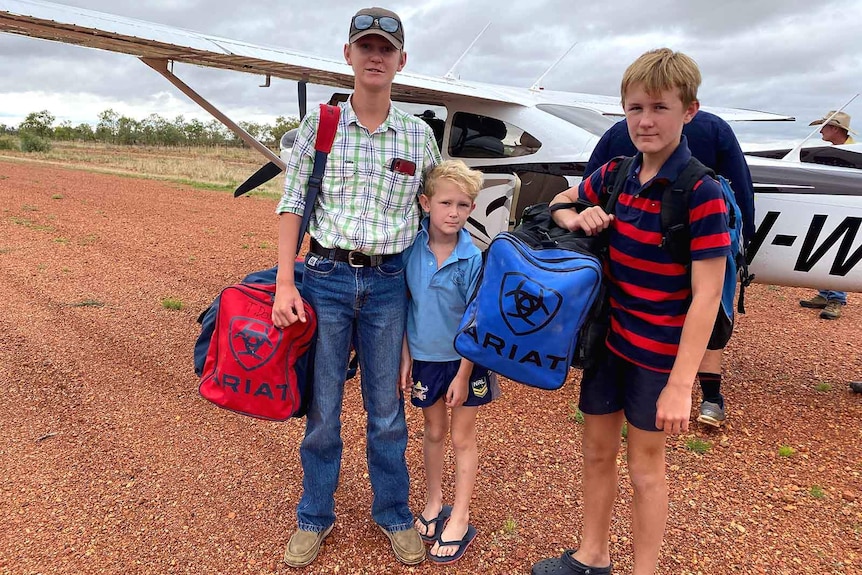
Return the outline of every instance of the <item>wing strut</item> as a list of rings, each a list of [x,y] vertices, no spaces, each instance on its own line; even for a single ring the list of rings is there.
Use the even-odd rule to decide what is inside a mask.
[[[304,77],[303,79],[297,82],[298,96],[298,103],[300,121],[304,118],[307,112],[307,79]]]
[[[216,108],[177,77],[168,69],[168,59],[140,58],[143,62],[164,77],[183,93],[221,122],[251,147],[261,153],[281,170],[285,169],[285,164],[282,159]]]

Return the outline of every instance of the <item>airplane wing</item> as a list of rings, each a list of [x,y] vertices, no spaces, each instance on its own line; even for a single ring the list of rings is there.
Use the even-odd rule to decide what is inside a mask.
[[[212,67],[348,89],[353,87],[353,72],[346,63],[280,48],[246,43],[179,28],[38,0],[0,0],[0,32],[10,33],[128,54],[141,58],[161,59],[207,67]],[[392,92],[393,99],[398,101],[440,104],[455,97],[531,106],[540,103],[573,105],[594,110],[606,115],[621,116],[622,110],[616,97],[509,87],[401,72],[397,75]],[[786,116],[754,111],[704,107],[727,120],[792,120]]]

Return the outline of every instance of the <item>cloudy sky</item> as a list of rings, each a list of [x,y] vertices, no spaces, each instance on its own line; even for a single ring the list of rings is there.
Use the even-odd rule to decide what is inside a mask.
[[[616,95],[624,67],[645,50],[665,45],[688,53],[699,63],[704,79],[700,94],[702,104],[755,109],[796,116],[798,122],[733,125],[743,141],[792,140],[809,134],[808,122],[841,105],[862,89],[862,0],[610,0],[595,2],[564,0],[532,0],[511,3],[494,0],[431,0],[420,2],[391,1],[385,4],[401,14],[405,25],[409,71],[443,76],[489,20],[492,25],[457,68],[461,78],[528,87],[575,42],[577,46],[542,82],[547,89]],[[30,112],[47,109],[60,120],[95,123],[98,113],[109,108],[140,120],[153,112],[171,118],[179,114],[209,120],[209,116],[134,57],[4,34],[0,34],[0,124],[16,125]],[[345,0],[248,0],[241,2],[222,0],[62,0],[68,4],[259,44],[281,47],[340,60],[350,16],[365,3]],[[235,120],[270,121],[279,115],[297,115],[296,83],[273,79],[271,88],[259,88],[262,77],[177,65],[175,73]],[[846,109],[862,128],[862,95]],[[329,88],[310,88],[309,102],[328,100]]]

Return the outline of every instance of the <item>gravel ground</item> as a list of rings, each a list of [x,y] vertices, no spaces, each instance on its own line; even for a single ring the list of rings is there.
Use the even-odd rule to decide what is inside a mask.
[[[243,199],[171,184],[0,161],[0,394],[0,574],[104,574],[437,573],[436,566],[401,567],[371,520],[361,403],[356,382],[347,385],[343,431],[345,446],[335,528],[312,567],[294,571],[281,562],[302,484],[298,450],[303,422],[266,423],[219,410],[199,397],[190,354],[198,329],[195,318],[222,287],[276,260],[276,223],[273,200]],[[694,425],[688,434],[668,440],[668,475],[671,487],[670,516],[660,564],[660,573],[862,574],[862,396],[850,394],[845,381],[862,376],[862,296],[852,293],[841,320],[827,323],[796,303],[812,290],[755,285],[747,293],[747,310],[726,353],[725,393],[730,407],[728,426],[719,431]],[[463,560],[444,571],[451,573],[528,574],[531,563],[576,545],[580,522],[580,432],[576,409],[579,372],[560,392],[542,392],[503,380],[504,398],[481,411],[479,425],[480,470],[472,516],[480,535]],[[618,573],[631,572],[630,486],[622,453],[622,481],[612,533],[612,553]],[[421,414],[409,407],[408,461],[412,478],[411,504],[416,512],[422,504]],[[164,298],[182,301],[181,311],[165,309]],[[695,439],[709,444],[704,454],[694,452]]]

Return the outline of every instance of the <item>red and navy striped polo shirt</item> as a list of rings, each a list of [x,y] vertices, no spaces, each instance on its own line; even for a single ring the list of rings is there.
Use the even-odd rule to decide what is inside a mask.
[[[687,267],[672,261],[669,251],[662,247],[661,208],[662,193],[667,183],[674,181],[688,162],[691,155],[684,136],[680,144],[652,180],[641,186],[638,179],[643,155],[639,153],[633,163],[615,209],[615,220],[610,229],[608,261],[604,267],[611,303],[611,331],[607,340],[608,349],[637,365],[660,372],[670,372],[676,357],[684,321],[691,302],[691,283]],[[730,238],[727,225],[727,210],[719,183],[707,175],[696,184],[690,197],[689,214],[692,261],[726,256],[730,251]],[[579,197],[597,205],[606,174],[613,161],[597,170],[579,185]]]

